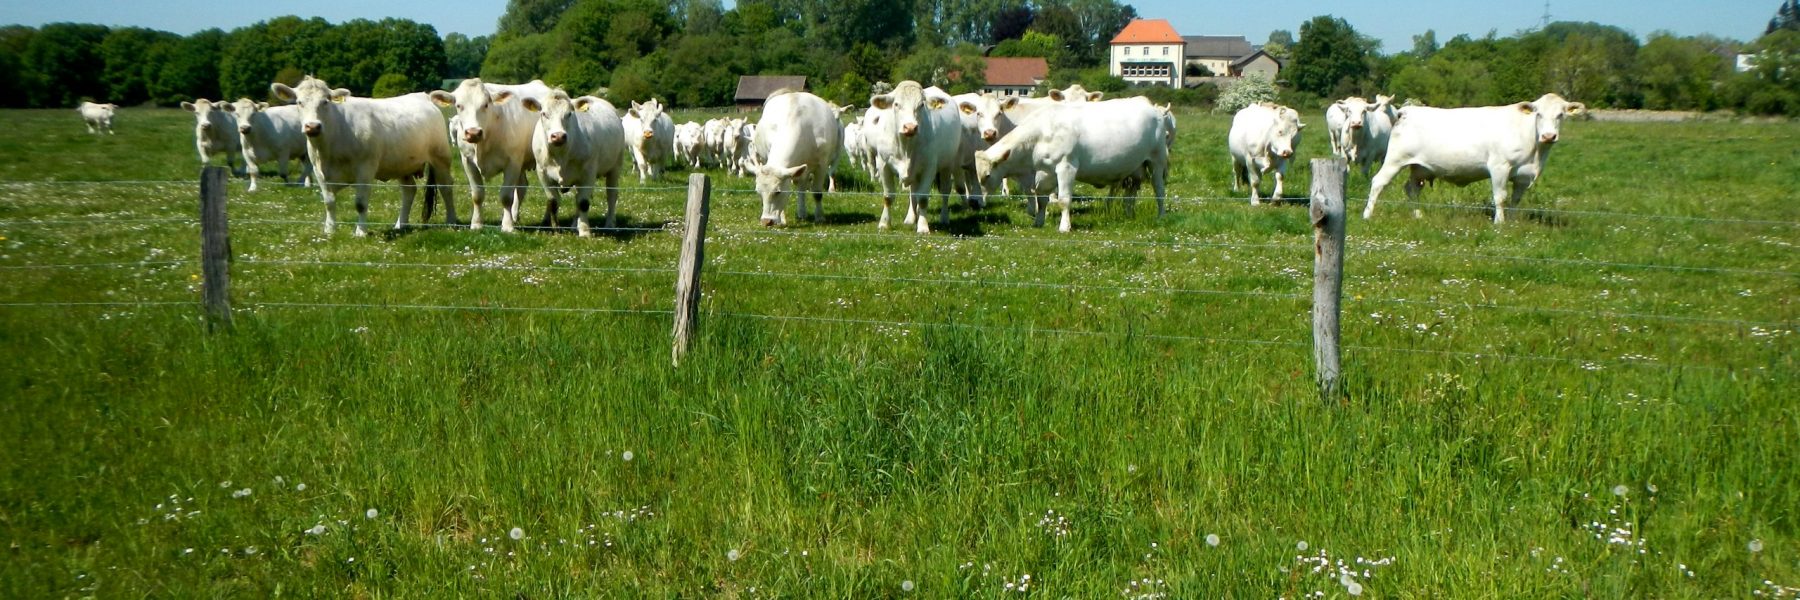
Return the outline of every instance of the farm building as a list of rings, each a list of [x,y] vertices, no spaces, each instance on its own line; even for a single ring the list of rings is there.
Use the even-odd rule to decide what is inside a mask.
[[[993,93],[999,96],[1028,96],[1047,77],[1048,67],[1046,59],[1039,57],[986,57],[985,85],[982,91]]]
[[[781,89],[806,90],[807,76],[740,76],[734,99],[738,112],[749,112],[760,109],[770,95]]]
[[[1185,41],[1165,19],[1134,19],[1110,41],[1110,73],[1134,85],[1157,85],[1180,87],[1184,84],[1182,64],[1185,56]]]

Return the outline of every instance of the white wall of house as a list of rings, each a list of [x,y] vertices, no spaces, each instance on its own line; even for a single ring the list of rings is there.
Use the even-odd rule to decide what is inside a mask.
[[[1178,87],[1183,86],[1184,44],[1116,44],[1111,46],[1109,73],[1119,77],[1134,85],[1157,84]]]

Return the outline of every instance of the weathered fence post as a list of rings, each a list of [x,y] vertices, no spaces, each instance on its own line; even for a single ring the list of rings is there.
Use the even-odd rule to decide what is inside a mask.
[[[1339,395],[1341,370],[1339,359],[1340,303],[1342,292],[1343,254],[1345,239],[1345,205],[1348,165],[1343,159],[1312,159],[1311,164],[1310,215],[1315,235],[1315,268],[1313,306],[1313,324],[1315,371],[1321,399],[1332,400]]]
[[[200,185],[201,241],[201,256],[203,303],[210,330],[232,325],[229,297],[229,263],[231,258],[226,207],[228,172],[225,167],[209,166],[202,169]]]
[[[711,186],[709,177],[703,173],[692,173],[689,178],[688,194],[684,235],[677,272],[673,332],[672,364],[677,368],[688,351],[698,313],[701,296],[700,276],[704,262],[704,241],[709,212]]]

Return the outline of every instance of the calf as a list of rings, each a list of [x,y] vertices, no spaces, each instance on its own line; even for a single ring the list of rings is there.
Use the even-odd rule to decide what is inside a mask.
[[[182,102],[181,107],[195,114],[196,118],[195,136],[197,153],[203,166],[210,165],[210,158],[212,153],[224,153],[229,168],[236,174],[235,158],[242,154],[237,132],[236,121],[232,114],[222,109],[227,105],[223,102],[215,103],[202,98],[191,102]]]
[[[572,99],[562,89],[553,89],[544,102],[528,97],[521,101],[522,108],[538,115],[532,138],[532,147],[538,171],[538,177],[548,196],[546,221],[554,224],[560,196],[572,189],[578,197],[576,227],[579,237],[591,236],[587,215],[597,181],[604,176],[607,203],[606,228],[616,227],[615,213],[626,145],[621,121],[614,107],[603,99],[588,96]]]
[[[472,197],[470,227],[477,230],[483,227],[481,213],[487,181],[497,175],[502,176],[501,192],[502,232],[513,232],[526,189],[526,172],[536,167],[531,148],[531,139],[537,118],[515,101],[532,97],[542,103],[550,90],[543,82],[535,80],[525,84],[513,85],[487,84],[476,77],[462,81],[454,92],[432,91],[429,98],[440,106],[455,106],[457,144]]]
[[[284,183],[288,182],[288,163],[290,158],[296,158],[300,163],[300,182],[303,186],[312,180],[313,167],[307,156],[306,137],[302,131],[299,109],[294,106],[272,106],[247,98],[242,98],[230,104],[222,104],[222,108],[236,117],[240,145],[250,183],[248,191],[258,191],[259,163],[268,160],[276,161],[279,175]]]
[[[1338,101],[1327,109],[1327,124],[1334,155],[1353,165],[1361,165],[1364,176],[1368,176],[1371,163],[1378,157],[1384,155],[1393,123],[1393,112],[1390,96],[1379,95],[1373,104],[1360,97],[1353,97]]]
[[[998,186],[1003,178],[1021,178],[1025,193],[1041,193],[1054,181],[1056,196],[1063,208],[1059,232],[1071,231],[1070,205],[1076,181],[1100,187],[1119,186],[1135,193],[1137,182],[1150,179],[1158,201],[1159,216],[1164,213],[1169,151],[1164,113],[1148,102],[1113,101],[1100,103],[1076,103],[1047,108],[994,143],[990,148],[977,154],[977,173],[991,187]],[[1036,225],[1043,226],[1045,211],[1041,201],[1033,201]]]
[[[1409,200],[1414,202],[1425,183],[1440,179],[1460,186],[1483,180],[1491,180],[1495,224],[1504,223],[1504,206],[1510,200],[1515,206],[1542,173],[1552,147],[1560,140],[1560,124],[1566,116],[1583,114],[1586,105],[1568,101],[1555,94],[1546,94],[1534,101],[1501,106],[1446,109],[1416,106],[1401,108],[1381,170],[1373,178],[1363,218],[1371,218],[1380,193],[1403,169],[1410,172],[1404,187]]]
[[[676,126],[675,139],[675,149],[677,162],[696,170],[702,168],[701,155],[704,149],[704,126],[698,123],[691,121]]]
[[[764,106],[756,137],[750,145],[757,148],[756,155],[767,157],[765,161],[753,165],[756,189],[763,202],[761,222],[766,226],[786,225],[787,194],[791,188],[798,191],[799,220],[805,220],[808,214],[806,193],[813,193],[814,207],[812,218],[815,222],[823,219],[822,196],[828,186],[832,166],[842,148],[842,134],[835,111],[818,96],[801,91],[781,90],[770,96]]]
[[[1286,169],[1300,143],[1301,131],[1304,127],[1297,112],[1290,108],[1265,102],[1248,106],[1236,113],[1227,139],[1232,162],[1233,190],[1237,191],[1241,183],[1248,183],[1251,205],[1260,205],[1259,188],[1262,174],[1273,169],[1275,182],[1272,200],[1281,200]]]
[[[113,134],[111,122],[118,105],[108,103],[100,104],[84,101],[76,109],[83,119],[90,134],[98,134],[103,132],[109,135]]]
[[[365,236],[369,188],[374,181],[400,180],[402,201],[395,229],[405,228],[416,188],[415,179],[423,174],[429,182],[425,187],[426,212],[422,217],[428,220],[436,191],[445,190],[446,223],[454,223],[456,218],[448,190],[451,184],[449,139],[444,117],[425,92],[380,99],[356,98],[346,89],[332,89],[323,81],[307,75],[296,88],[275,82],[270,89],[277,98],[294,103],[299,107],[302,131],[307,139],[307,152],[325,204],[324,233],[331,234],[335,228],[335,195],[344,188],[353,186],[358,217],[354,235]]]

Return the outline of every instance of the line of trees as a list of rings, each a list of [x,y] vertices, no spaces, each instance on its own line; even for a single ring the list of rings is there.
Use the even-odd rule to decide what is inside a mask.
[[[403,19],[356,20],[335,24],[316,18],[282,17],[227,31],[212,29],[185,36],[147,29],[66,23],[0,27],[0,106],[63,107],[88,99],[131,105],[171,105],[190,98],[266,97],[269,81],[292,83],[311,73],[360,94],[380,96],[440,88],[446,81],[475,76],[497,81],[543,80],[584,94],[604,89],[615,100],[659,97],[675,106],[719,106],[731,103],[738,75],[806,75],[815,91],[840,104],[863,103],[875,82],[912,79],[958,92],[980,88],[987,56],[1042,56],[1053,67],[1048,86],[1080,82],[1092,89],[1121,92],[1126,83],[1106,73],[1108,42],[1137,12],[1115,0],[740,0],[728,11],[719,0],[510,0],[493,37],[441,36],[430,26]],[[1700,110],[1731,109],[1760,114],[1800,114],[1800,0],[1784,0],[1761,38],[1749,44],[1707,36],[1684,37],[1658,32],[1643,40],[1615,26],[1564,22],[1511,36],[1459,36],[1440,45],[1433,30],[1414,37],[1413,48],[1388,55],[1343,19],[1320,15],[1300,25],[1297,34],[1274,31],[1263,48],[1285,63],[1280,83],[1284,102],[1309,107],[1344,95],[1385,93],[1442,106],[1496,104],[1531,98],[1548,91],[1603,107]],[[1198,93],[1157,90],[1158,100],[1210,103],[1217,93],[1209,88]],[[1741,74],[1734,67],[1738,53],[1751,54],[1754,67]]]

